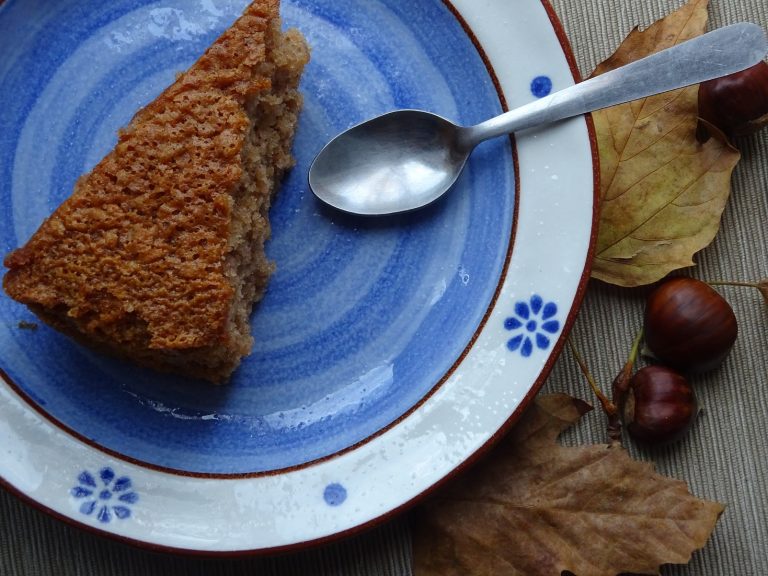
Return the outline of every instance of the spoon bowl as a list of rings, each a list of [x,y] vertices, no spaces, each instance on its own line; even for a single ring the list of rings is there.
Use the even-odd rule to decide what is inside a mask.
[[[309,183],[316,195],[329,205],[344,211],[362,215],[388,214],[416,209],[434,201],[453,185],[463,169],[471,150],[461,146],[459,136],[461,128],[440,116],[420,110],[399,110],[379,116],[349,129],[326,145],[314,162],[309,173]]]
[[[383,215],[414,210],[434,201],[451,188],[458,178],[475,146],[487,139],[558,121],[607,107],[669,91],[741,71],[760,62],[768,51],[768,41],[762,27],[749,23],[741,23],[718,29],[557,92],[474,126],[460,127],[435,114],[416,110],[401,110],[388,113],[352,127],[329,142],[316,157],[309,171],[309,185],[319,199],[340,210],[361,215]]]

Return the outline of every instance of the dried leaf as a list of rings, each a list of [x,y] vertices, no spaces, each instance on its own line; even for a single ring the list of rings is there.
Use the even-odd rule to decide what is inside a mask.
[[[731,173],[741,156],[720,133],[703,144],[696,140],[698,86],[694,86],[614,107],[593,113],[601,167],[601,215],[592,276],[619,286],[635,286],[653,283],[673,270],[694,264],[692,256],[711,242],[719,229],[720,219],[730,192]],[[633,30],[612,57],[598,66],[593,75],[597,75],[699,35],[704,31],[707,19],[707,0],[693,0],[680,9],[654,24],[645,31]]]
[[[541,396],[500,446],[478,466],[446,487],[417,512],[414,538],[414,572],[416,576],[558,576],[565,570],[581,576],[612,576],[623,571],[657,575],[660,564],[688,562],[692,552],[705,544],[723,509],[722,505],[693,498],[683,482],[656,475],[651,464],[633,461],[622,447],[602,445],[563,447],[557,443],[557,436],[591,408],[585,403],[564,395]]]

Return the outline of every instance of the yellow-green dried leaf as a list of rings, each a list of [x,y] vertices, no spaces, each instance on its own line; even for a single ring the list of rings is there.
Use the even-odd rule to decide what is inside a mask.
[[[557,444],[557,436],[590,409],[585,403],[563,394],[540,397],[508,436],[482,463],[450,484],[417,511],[414,528],[414,576],[558,576],[565,570],[581,576],[613,576],[622,572],[657,574],[660,564],[688,562],[693,551],[705,545],[723,509],[721,504],[697,499],[689,493],[685,483],[656,474],[651,464],[634,461],[621,446],[596,445],[568,447]]]
[[[601,214],[592,276],[607,282],[623,286],[635,286],[653,283],[674,270],[693,265],[693,255],[711,242],[719,229],[721,216],[730,192],[731,174],[741,155],[719,133],[702,145],[696,138],[698,86],[694,86],[599,111],[593,114],[601,164]],[[654,24],[645,31],[633,30],[612,57],[597,67],[594,76],[699,35],[704,31],[707,19],[707,0],[693,0],[680,9]]]

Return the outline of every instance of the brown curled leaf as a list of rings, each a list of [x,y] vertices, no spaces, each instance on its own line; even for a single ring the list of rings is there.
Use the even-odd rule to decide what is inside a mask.
[[[658,574],[660,564],[688,562],[693,551],[705,545],[723,509],[722,504],[697,499],[690,494],[684,482],[655,474],[652,464],[635,461],[618,445],[561,446],[556,438],[591,408],[586,403],[562,394],[539,397],[510,434],[481,464],[448,485],[416,512],[414,531],[414,576],[557,576],[566,570],[581,576],[613,576],[622,572]]]

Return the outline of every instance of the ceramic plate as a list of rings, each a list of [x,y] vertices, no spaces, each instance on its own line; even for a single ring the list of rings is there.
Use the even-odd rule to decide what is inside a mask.
[[[540,0],[421,0],[283,0],[285,25],[302,29],[312,47],[312,60],[301,82],[306,101],[295,143],[297,166],[288,177],[272,211],[273,237],[267,250],[279,267],[251,322],[257,344],[229,385],[220,388],[154,373],[90,352],[37,322],[28,310],[3,295],[0,299],[0,479],[9,488],[58,517],[125,540],[157,548],[217,554],[284,549],[345,534],[397,512],[466,465],[514,421],[548,374],[581,300],[593,238],[596,192],[593,145],[587,120],[581,118],[480,145],[453,192],[427,209],[401,217],[363,220],[325,208],[307,191],[306,176],[310,160],[333,135],[365,118],[397,108],[423,108],[469,125],[574,83],[572,59],[550,8]],[[114,145],[117,130],[199,56],[242,11],[245,0],[59,0],[7,0],[0,5],[0,212],[0,247],[5,253],[22,244],[71,191],[75,181]]]

